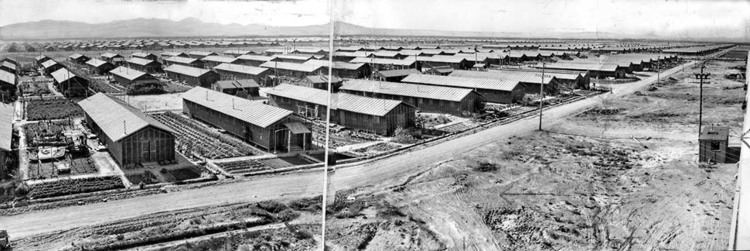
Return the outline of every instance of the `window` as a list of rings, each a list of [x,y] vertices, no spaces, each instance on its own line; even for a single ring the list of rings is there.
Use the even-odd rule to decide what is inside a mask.
[[[710,146],[711,151],[719,151],[720,149],[720,142],[712,142],[711,141]]]

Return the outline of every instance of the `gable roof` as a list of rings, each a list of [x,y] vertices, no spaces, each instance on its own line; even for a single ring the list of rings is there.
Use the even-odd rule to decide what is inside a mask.
[[[70,79],[77,77],[74,73],[63,67],[52,73],[51,74],[54,80],[58,83],[62,83]]]
[[[187,54],[191,56],[199,56],[204,57],[212,55],[218,55],[217,53],[208,51],[189,51]]]
[[[235,58],[222,56],[210,55],[212,56],[207,56],[200,59],[201,61],[208,62],[228,63],[231,63],[236,61],[237,59]]]
[[[310,73],[319,70],[322,66],[310,64],[305,64],[285,62],[265,62],[259,66],[262,67],[273,69],[275,68],[278,69]]]
[[[305,79],[313,83],[328,83],[328,80],[327,75],[313,75],[311,76],[306,76]],[[342,79],[341,79],[336,76],[332,76],[331,81],[333,83],[337,83],[342,82]]]
[[[11,148],[12,132],[14,112],[15,110],[13,104],[6,104],[0,103],[0,149],[2,150],[9,151],[13,150]]]
[[[148,126],[153,126],[171,133],[175,133],[172,129],[143,113],[137,109],[126,104],[121,101],[102,93],[98,93],[79,102],[78,103],[84,111],[101,129],[112,141],[118,141]]]
[[[169,51],[165,51],[160,53],[160,55],[163,57],[175,57],[184,56],[188,56],[187,54],[183,52]]]
[[[211,109],[243,121],[260,127],[265,128],[283,119],[292,114],[291,111],[276,107],[256,102],[200,87],[195,87],[181,95],[183,99]]]
[[[198,68],[182,65],[176,64],[172,64],[164,69],[165,72],[170,72],[178,74],[185,75],[193,77],[199,77],[208,73],[212,71],[206,69]]]
[[[16,75],[14,74],[1,69],[0,70],[0,81],[14,85],[16,85]]]
[[[353,63],[337,61],[333,61],[333,69],[352,70],[358,70],[366,64],[363,63]],[[311,59],[303,63],[305,64],[309,64],[318,65],[326,67],[330,66],[329,65],[329,61],[325,60]]]
[[[528,83],[538,83],[542,81],[542,76],[541,72],[529,71],[479,71],[455,70],[449,75],[456,77],[481,78],[492,79],[507,81],[512,81]],[[545,72],[544,84],[549,84],[552,80],[554,76]]]
[[[416,61],[413,56],[408,58],[402,59],[380,58],[368,58],[358,57],[353,59],[349,62],[354,63],[376,64],[383,65],[389,65],[406,66],[410,66],[416,63]]]
[[[112,74],[126,79],[132,81],[145,76],[145,77],[153,79],[154,77],[147,73],[132,69],[126,67],[120,66],[108,72]]]
[[[107,62],[99,59],[93,58],[92,58],[87,61],[86,60],[86,64],[97,68],[105,64],[110,64]]]
[[[137,58],[145,58],[151,56],[156,57],[156,55],[152,53],[141,52],[137,52],[132,54],[132,57]]]
[[[83,58],[81,57],[86,58],[87,58],[87,57],[81,54],[77,53],[71,55],[68,57],[75,60],[76,59]]]
[[[171,57],[163,59],[168,62],[178,63],[183,64],[191,64],[199,60],[194,58],[175,56],[177,57]]]
[[[245,88],[258,88],[259,86],[257,82],[255,80],[251,79],[238,79],[234,80],[224,80],[218,81],[214,84],[218,87],[222,89]]]
[[[238,73],[252,75],[259,75],[269,70],[266,68],[250,66],[236,64],[224,63],[223,63],[213,68],[216,70],[219,70]]]
[[[376,116],[384,116],[403,102],[397,100],[381,99],[366,97],[344,93],[331,93],[331,110],[341,110]],[[328,92],[324,90],[288,84],[281,84],[267,91],[268,94],[293,99],[315,104],[323,106],[327,106]]]
[[[116,57],[122,57],[121,55],[114,53],[108,52],[104,52],[106,53],[102,53],[101,56],[102,57],[107,58],[111,58],[109,59]]]
[[[386,70],[379,71],[376,73],[385,78],[402,76],[404,77],[410,74],[415,73],[421,73],[416,69],[409,68],[409,69]]]
[[[237,59],[242,60],[254,61],[267,62],[274,58],[275,57],[270,56],[256,55],[242,55],[238,57],[237,58]]]
[[[42,67],[46,69],[51,67],[57,64],[59,64],[54,60],[50,59],[48,60],[47,60],[41,63]]]
[[[437,86],[403,83],[367,80],[355,79],[357,80],[349,80],[344,83],[340,90],[358,91],[412,97],[425,98],[438,100],[459,101],[463,100],[466,96],[473,92],[472,89]]]
[[[137,65],[144,66],[149,64],[156,63],[156,61],[148,59],[136,57],[133,57],[126,60],[129,63],[135,64]]]
[[[477,89],[482,89],[506,91],[512,91],[518,83],[517,81],[507,81],[491,79],[473,78],[435,75],[411,74],[402,80],[402,82],[420,84],[436,85],[443,86],[464,88]]]

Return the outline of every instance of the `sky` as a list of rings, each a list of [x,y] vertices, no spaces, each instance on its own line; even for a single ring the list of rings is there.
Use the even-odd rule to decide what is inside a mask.
[[[718,0],[537,0],[512,1],[508,0],[330,0],[335,2],[334,18],[339,21],[377,28],[418,29],[459,31],[518,32],[538,34],[553,32],[608,32],[629,35],[648,35],[655,34],[688,38],[699,37],[731,37],[748,39],[750,35],[750,1]],[[135,0],[0,0],[0,25],[49,19],[78,21],[96,23],[135,18],[162,18],[176,21],[191,17],[207,22],[291,26],[322,24],[329,22],[328,0],[251,0],[229,1],[185,0],[179,1]]]

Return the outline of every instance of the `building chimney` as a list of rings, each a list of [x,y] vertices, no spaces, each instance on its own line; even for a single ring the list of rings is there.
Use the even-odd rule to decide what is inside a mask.
[[[127,129],[126,120],[123,120],[123,133],[126,134],[127,134]]]

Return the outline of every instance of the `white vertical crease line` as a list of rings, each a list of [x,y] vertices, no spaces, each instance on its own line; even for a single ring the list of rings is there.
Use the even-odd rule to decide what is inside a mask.
[[[328,188],[329,146],[330,134],[331,100],[332,82],[331,84],[333,61],[332,59],[334,43],[334,0],[328,0],[330,20],[329,23],[330,30],[329,31],[329,49],[327,89],[326,123],[325,130],[324,160],[323,179],[323,188],[321,212],[322,216],[321,233],[321,241],[320,250],[325,251],[326,218],[327,198]]]

